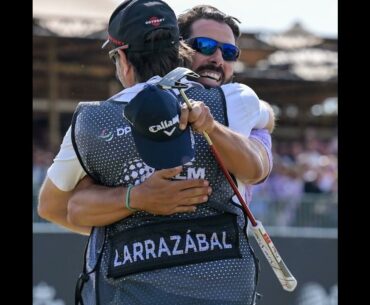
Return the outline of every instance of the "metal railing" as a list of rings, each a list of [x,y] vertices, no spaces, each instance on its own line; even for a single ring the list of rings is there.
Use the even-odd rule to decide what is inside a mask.
[[[251,209],[257,218],[261,220],[264,224],[269,226],[308,227],[331,228],[337,228],[338,220],[338,206],[337,193],[329,194],[318,194],[304,193],[300,200],[289,198],[285,200],[275,200],[272,198],[267,197],[263,198],[255,197],[251,203]]]

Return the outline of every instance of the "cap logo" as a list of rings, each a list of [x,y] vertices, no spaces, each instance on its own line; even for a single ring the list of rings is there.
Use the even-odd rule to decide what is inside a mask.
[[[166,18],[159,18],[155,16],[151,17],[150,17],[148,21],[145,22],[146,25],[149,24],[155,27],[159,26],[165,19]]]
[[[189,125],[185,130],[180,130],[179,125],[180,122],[181,108],[178,97],[173,92],[162,89],[155,84],[147,83],[139,93],[127,103],[123,110],[123,116],[130,122],[132,135],[137,152],[144,162],[149,166],[156,169],[170,168],[185,164],[193,159],[195,155],[195,148],[192,131]]]
[[[149,131],[153,133],[155,133],[161,130],[163,130],[172,126],[179,122],[179,117],[177,114],[175,117],[168,121],[165,120],[160,122],[158,125],[154,125],[149,127]],[[169,136],[171,136],[175,129],[175,127],[170,131],[165,131],[163,132]]]

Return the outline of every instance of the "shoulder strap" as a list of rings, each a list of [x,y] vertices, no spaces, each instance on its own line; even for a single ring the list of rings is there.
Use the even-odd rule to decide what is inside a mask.
[[[97,179],[86,167],[83,161],[80,153],[77,146],[75,136],[75,130],[77,118],[81,111],[83,111],[85,107],[91,106],[96,105],[94,106],[98,106],[103,102],[80,102],[77,106],[74,113],[73,114],[71,126],[71,138],[72,144],[78,159],[81,165],[84,170],[90,177],[96,181]]]

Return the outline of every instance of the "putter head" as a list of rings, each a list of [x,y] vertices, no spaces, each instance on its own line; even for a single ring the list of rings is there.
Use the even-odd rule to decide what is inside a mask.
[[[179,67],[166,74],[156,85],[163,89],[169,89],[174,88],[179,89],[183,89],[187,88],[187,85],[181,83],[180,81],[183,77],[188,76],[195,78],[199,78],[200,77],[198,74],[191,70],[187,68],[181,67]]]

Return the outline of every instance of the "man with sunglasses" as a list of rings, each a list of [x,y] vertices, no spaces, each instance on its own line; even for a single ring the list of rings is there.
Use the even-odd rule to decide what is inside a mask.
[[[192,58],[192,62],[191,69],[201,76],[197,81],[201,83],[206,87],[217,87],[232,82],[234,71],[234,63],[239,57],[240,51],[236,43],[241,34],[237,22],[241,23],[237,18],[227,15],[216,8],[209,5],[198,5],[179,15],[178,20],[180,34],[186,43],[196,51]],[[274,114],[270,105],[263,101],[263,106],[267,108],[272,118],[270,119],[266,128],[272,133],[274,126]],[[226,96],[233,90],[240,92],[245,88],[240,88],[241,84],[233,84],[235,85],[223,87]]]
[[[226,15],[214,7],[207,5],[198,5],[179,15],[178,20],[180,34],[186,43],[193,48],[196,52],[193,57],[192,69],[202,77],[198,80],[204,85],[210,87],[214,87],[223,85],[232,81],[233,73],[233,66],[235,62],[239,57],[240,51],[236,44],[236,40],[240,37],[240,32],[236,23],[237,19],[233,17]]]
[[[228,112],[229,118],[240,111],[239,104],[243,103],[239,96],[248,94],[249,88],[243,84],[236,83],[232,83],[234,71],[234,64],[239,57],[240,51],[236,44],[241,34],[238,24],[236,24],[241,22],[236,18],[226,14],[214,7],[209,5],[197,5],[178,16],[178,21],[180,34],[186,43],[196,51],[192,58],[191,69],[201,76],[197,81],[209,88],[222,86],[221,87],[227,99]],[[254,140],[260,142],[269,154],[270,161],[272,160],[271,149],[271,133],[274,127],[274,113],[270,105],[264,101],[260,101],[262,106],[270,115],[270,119],[264,129],[253,129],[249,137]],[[252,184],[244,185],[238,180],[239,189],[245,193],[246,201],[250,202],[252,198]],[[186,114],[187,110],[185,107],[184,111]]]
[[[179,53],[186,59],[189,51],[179,40],[176,17],[168,5],[159,0],[127,0],[114,11],[109,22],[109,41],[104,47],[111,45],[110,57],[115,63],[117,77],[126,88],[105,102],[82,105],[76,112],[77,116],[92,111],[101,105],[118,109],[118,119],[110,115],[102,121],[102,113],[94,112],[96,116],[86,116],[86,123],[79,121],[81,130],[76,130],[76,120],[73,124],[71,144],[71,128],[66,134],[59,153],[50,169],[40,195],[39,213],[42,217],[80,233],[89,233],[93,226],[87,253],[85,267],[77,286],[79,294],[84,282],[83,296],[76,294],[77,302],[88,304],[236,304],[253,304],[255,296],[256,274],[256,259],[242,228],[235,217],[241,213],[229,200],[233,193],[217,166],[207,146],[196,142],[199,156],[192,161],[192,167],[200,170],[195,174],[206,172],[207,179],[171,179],[181,175],[183,166],[155,171],[145,177],[139,169],[142,165],[132,144],[130,124],[122,116],[127,103],[131,102],[149,85],[155,84],[166,74],[181,63]],[[228,170],[244,182],[255,183],[266,177],[270,169],[267,153],[259,144],[224,126],[227,116],[223,105],[218,100],[206,106],[201,102],[193,102],[193,109],[191,113],[182,113],[181,124],[191,124],[199,132],[206,131],[219,149]],[[79,142],[74,133],[84,131],[87,139],[100,148],[111,140],[111,134],[105,130],[124,123],[118,144],[119,153],[116,160],[105,160],[104,151],[94,150],[81,155],[85,139]],[[127,162],[122,165],[122,176],[114,177],[100,164],[120,162],[122,155]],[[92,176],[97,175],[99,181],[110,180],[109,187],[93,183],[89,177],[83,178],[87,172]],[[247,99],[257,107],[253,115],[259,115],[258,100],[250,89]],[[100,134],[92,134],[88,124],[103,126]],[[176,124],[174,120],[155,126],[157,130]],[[94,173],[88,168],[92,165],[102,168]],[[164,235],[153,237],[153,232],[160,232]],[[260,118],[249,117],[258,124]],[[143,179],[136,184],[138,173]],[[135,180],[134,186],[127,183]],[[128,270],[122,266],[130,265]],[[75,151],[79,152],[79,161]],[[125,175],[130,170],[131,176]]]

